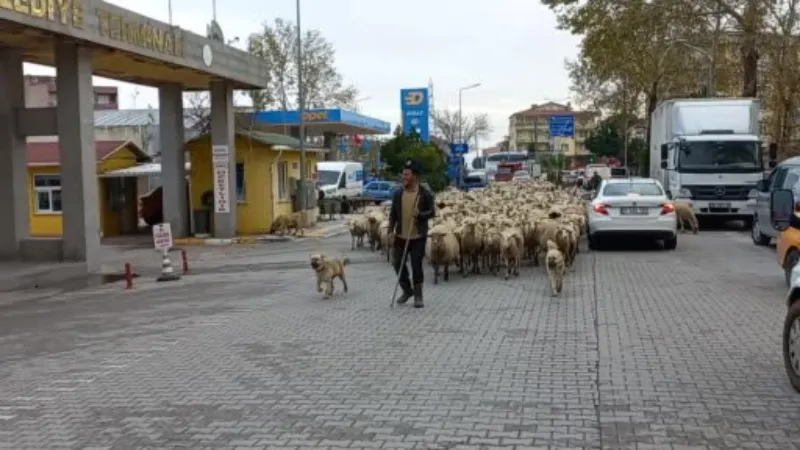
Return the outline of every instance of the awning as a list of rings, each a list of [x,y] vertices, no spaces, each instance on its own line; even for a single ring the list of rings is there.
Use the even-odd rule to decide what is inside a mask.
[[[122,169],[113,170],[99,175],[100,178],[115,178],[138,177],[160,175],[161,173],[161,163],[146,163]],[[188,161],[185,165],[185,170],[190,172],[190,164]]]

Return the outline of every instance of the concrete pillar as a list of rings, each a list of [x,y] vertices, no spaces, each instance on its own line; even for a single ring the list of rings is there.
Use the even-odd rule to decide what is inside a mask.
[[[233,102],[233,91],[228,83],[221,81],[216,81],[211,83],[210,89],[211,93],[211,134],[212,146],[227,146],[227,161],[222,157],[217,157],[213,165],[222,164],[227,166],[228,189],[224,195],[227,202],[228,212],[217,212],[215,205],[213,237],[222,238],[231,238],[236,235],[237,221],[236,172],[236,157]],[[216,168],[213,169],[214,196],[220,195],[216,185],[218,181]]]
[[[92,54],[90,49],[68,40],[56,42],[55,64],[57,73],[56,82],[58,95],[57,114],[61,169],[63,221],[63,259],[69,261],[84,261],[89,272],[98,271],[101,263],[99,207],[96,147],[95,148],[92,73]]]
[[[184,126],[182,89],[180,85],[159,86],[159,134],[161,157],[161,175],[164,222],[170,223],[173,236],[178,237],[183,237],[187,235],[188,227],[188,204],[186,192],[187,185],[186,181],[184,149]]]
[[[0,222],[0,259],[17,259],[20,255],[20,242],[28,237],[30,231],[26,152],[26,138],[18,134],[15,108],[25,108],[22,53],[14,49],[0,49],[0,181],[0,205],[4,205],[3,210],[4,217]]]

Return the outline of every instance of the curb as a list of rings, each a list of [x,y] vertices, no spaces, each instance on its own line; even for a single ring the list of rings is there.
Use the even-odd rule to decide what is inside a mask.
[[[316,232],[308,232],[298,236],[279,236],[275,235],[245,236],[233,238],[198,238],[194,237],[184,238],[178,238],[174,240],[174,246],[216,246],[241,245],[276,242],[292,242],[299,239],[308,238],[325,239],[349,233],[347,226],[339,229],[327,230],[320,230]]]
[[[337,229],[325,231],[324,229],[319,232],[315,233],[307,233],[302,237],[321,239],[326,239],[332,237],[343,235],[348,233],[349,231],[347,228]]]
[[[288,242],[296,240],[293,236],[245,236],[247,237],[227,238],[183,238],[175,239],[174,243],[177,246],[224,246],[240,244],[251,244],[273,242]]]

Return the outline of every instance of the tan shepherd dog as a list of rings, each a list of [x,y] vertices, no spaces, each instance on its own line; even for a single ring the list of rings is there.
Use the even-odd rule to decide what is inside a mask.
[[[300,227],[298,213],[292,213],[290,214],[282,214],[275,218],[270,229],[270,234],[277,234],[281,236],[285,235],[288,232],[292,232],[293,237],[299,234],[304,236],[304,230]]]
[[[551,240],[548,240],[546,244],[547,248],[546,258],[545,256],[547,273],[553,297],[559,296],[562,292],[563,284],[567,266],[563,252],[559,248],[557,244]]]
[[[310,265],[316,274],[317,284],[317,291],[321,293],[324,292],[324,298],[328,299],[334,294],[334,286],[333,282],[334,278],[339,278],[343,285],[343,291],[347,292],[348,288],[345,271],[345,266],[349,265],[350,261],[347,257],[341,259],[333,258],[328,258],[322,254],[316,254],[310,256]]]

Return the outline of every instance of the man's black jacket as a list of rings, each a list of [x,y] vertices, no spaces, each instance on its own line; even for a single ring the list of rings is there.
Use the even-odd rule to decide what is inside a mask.
[[[417,202],[417,229],[420,237],[426,237],[428,232],[428,221],[435,216],[435,204],[433,194],[427,189],[421,185],[418,188],[418,194],[419,198]],[[403,189],[398,187],[393,194],[389,220],[389,231],[400,237],[408,231],[401,228],[406,224],[401,224],[402,216],[402,211]]]

